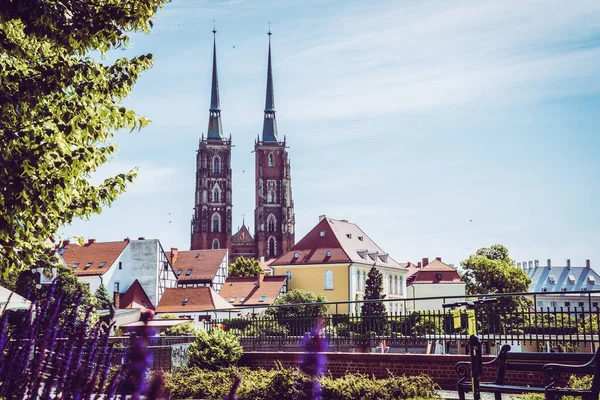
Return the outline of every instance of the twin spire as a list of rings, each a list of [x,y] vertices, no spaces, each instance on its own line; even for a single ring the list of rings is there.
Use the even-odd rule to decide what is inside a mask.
[[[264,119],[262,137],[262,142],[279,142],[275,115],[273,83],[271,57],[271,45],[270,38],[272,34],[270,29],[268,33],[269,38],[268,61],[267,79],[266,98],[264,114]],[[213,28],[213,59],[212,74],[211,97],[211,102],[209,112],[209,121],[207,139],[217,139],[224,140],[222,128],[221,115],[218,87],[218,81],[216,57],[216,30]]]

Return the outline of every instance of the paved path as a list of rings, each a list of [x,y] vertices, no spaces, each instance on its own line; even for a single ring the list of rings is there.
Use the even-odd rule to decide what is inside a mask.
[[[438,392],[442,398],[449,400],[458,400],[458,392],[449,390],[439,390]],[[481,400],[494,400],[494,394],[490,393],[482,392],[481,395]],[[518,395],[502,394],[502,399],[505,400],[518,399]],[[473,393],[466,393],[466,400],[473,400]]]

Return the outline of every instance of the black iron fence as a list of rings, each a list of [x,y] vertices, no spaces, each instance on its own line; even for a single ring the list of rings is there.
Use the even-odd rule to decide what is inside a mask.
[[[492,353],[504,343],[521,346],[522,351],[594,351],[599,342],[600,326],[599,292],[584,292],[552,293],[523,293],[464,297],[460,296],[381,300],[387,310],[384,315],[361,314],[364,304],[377,301],[359,301],[337,302],[215,310],[212,318],[206,323],[208,327],[218,326],[236,334],[247,350],[298,350],[301,337],[311,329],[318,315],[326,321],[322,333],[328,338],[331,351],[358,351],[464,353],[465,344],[468,340],[468,310],[462,309],[455,311],[442,308],[442,304],[463,300],[467,301],[485,297],[494,297],[498,299],[497,303],[479,306],[474,309],[476,332],[484,344],[484,351]],[[351,312],[340,313],[341,308]]]

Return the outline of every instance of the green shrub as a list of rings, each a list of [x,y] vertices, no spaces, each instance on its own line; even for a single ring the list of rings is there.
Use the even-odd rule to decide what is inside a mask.
[[[590,389],[592,382],[593,376],[587,375],[582,377],[578,377],[574,375],[571,375],[568,382],[568,388],[585,389]],[[545,396],[543,394],[529,393],[527,394],[519,395],[518,398],[520,400],[544,400]],[[580,400],[582,397],[570,396],[563,396],[563,400]],[[511,399],[517,399],[517,396],[511,396]]]
[[[229,333],[217,328],[214,328],[209,331],[202,330],[198,330],[195,342],[191,344],[188,351],[189,363],[189,367],[197,367],[215,370],[219,368],[234,365],[238,362],[243,352],[242,348],[237,337],[233,334]]]
[[[196,327],[191,323],[185,323],[168,328],[164,331],[164,335],[169,336],[177,336],[196,335],[200,328]]]

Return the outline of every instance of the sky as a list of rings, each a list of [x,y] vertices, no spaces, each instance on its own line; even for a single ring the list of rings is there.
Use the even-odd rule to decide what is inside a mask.
[[[245,222],[253,233],[254,191],[254,141],[261,132],[265,98],[269,21],[271,25],[275,102],[279,136],[286,136],[291,164],[297,242],[317,224],[319,215],[352,221],[398,262],[417,261],[424,257],[439,257],[455,266],[482,247],[503,243],[516,261],[552,259],[554,265],[563,265],[568,257],[577,266],[590,259],[594,268],[600,260],[600,2],[596,0],[417,1],[372,1],[306,0],[268,1],[233,0],[221,1],[175,0],[157,14],[151,34],[132,34],[130,49],[109,53],[107,61],[149,53],[155,56],[155,66],[141,77],[124,104],[153,122],[139,133],[118,132],[115,137],[120,152],[91,178],[95,181],[139,166],[138,180],[103,213],[62,228],[58,236],[78,235],[103,241],[142,237],[160,239],[164,248],[190,249],[190,222],[194,205],[195,157],[199,139],[208,126],[213,28],[216,19],[217,58],[224,134],[232,136],[233,202],[233,230]]]

